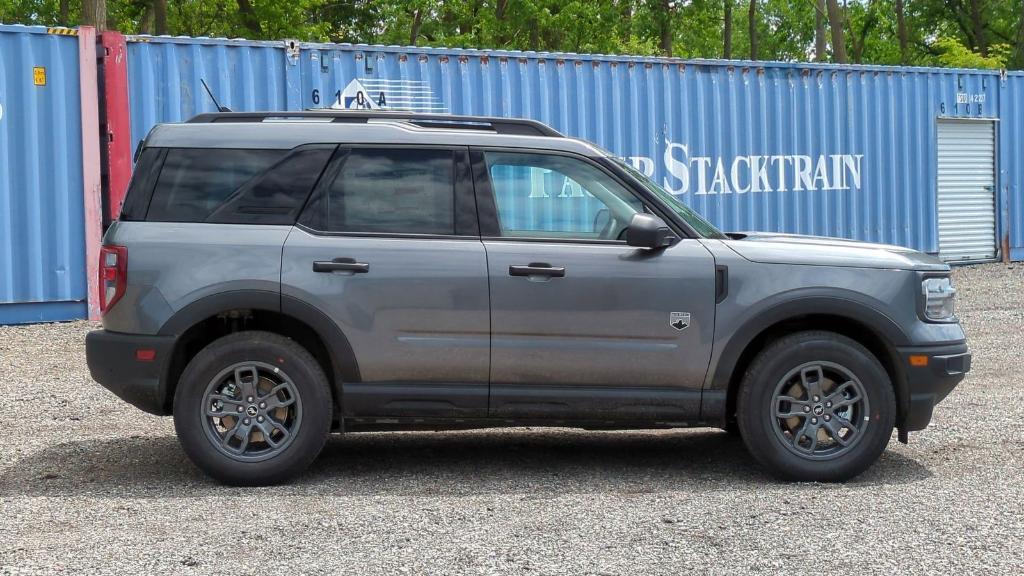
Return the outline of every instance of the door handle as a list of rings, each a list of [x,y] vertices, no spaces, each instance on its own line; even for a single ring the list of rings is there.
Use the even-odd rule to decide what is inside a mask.
[[[565,267],[553,267],[547,263],[531,263],[527,265],[513,265],[509,267],[509,272],[510,276],[537,276],[560,277],[564,277],[566,273]]]
[[[313,272],[323,272],[327,273],[336,272],[367,273],[369,270],[369,263],[356,262],[354,258],[336,258],[330,261],[313,261]]]

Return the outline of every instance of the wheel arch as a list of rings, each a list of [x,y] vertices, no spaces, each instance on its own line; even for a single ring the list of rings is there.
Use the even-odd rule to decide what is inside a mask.
[[[889,375],[897,401],[897,426],[901,425],[910,400],[904,371],[896,347],[908,344],[908,337],[898,324],[882,312],[861,302],[839,297],[809,297],[793,299],[770,307],[746,321],[726,344],[715,367],[710,373],[706,390],[720,391],[718,405],[708,407],[719,415],[709,414],[704,420],[715,420],[716,416],[728,424],[732,422],[735,414],[737,392],[744,373],[757,354],[771,342],[786,335],[807,330],[822,330],[836,333],[851,338],[867,348],[879,361]]]
[[[160,393],[164,400],[166,413],[171,413],[174,392],[184,368],[196,353],[215,339],[227,334],[247,330],[261,330],[273,332],[290,338],[307,348],[321,365],[331,385],[331,393],[336,407],[340,409],[342,382],[358,382],[360,378],[358,366],[349,341],[338,325],[320,310],[300,300],[274,292],[259,290],[233,290],[204,297],[184,307],[170,317],[159,330],[159,335],[175,337],[175,344],[171,356],[164,368]]]

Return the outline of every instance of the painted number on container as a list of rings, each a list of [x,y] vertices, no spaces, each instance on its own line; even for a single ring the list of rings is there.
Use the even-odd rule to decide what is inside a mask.
[[[46,74],[46,67],[33,67],[33,82],[35,86],[45,86],[47,81]]]
[[[379,92],[375,99],[371,98],[367,93],[361,90],[355,91],[350,97],[345,90],[339,89],[334,92],[332,105],[342,106],[348,108],[353,108],[366,109],[376,107],[387,107],[387,97],[383,91]],[[314,105],[319,105],[321,101],[320,89],[313,89],[311,93],[311,100]]]

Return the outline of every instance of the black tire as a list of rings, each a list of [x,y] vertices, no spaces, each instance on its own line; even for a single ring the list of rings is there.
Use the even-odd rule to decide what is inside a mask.
[[[875,356],[859,343],[839,334],[823,331],[807,331],[786,336],[771,343],[757,355],[743,376],[737,401],[737,417],[742,437],[751,455],[774,475],[785,480],[833,482],[846,481],[863,472],[875,462],[887,446],[895,423],[896,407],[894,391],[888,374]],[[816,380],[833,391],[841,387],[853,398],[861,397],[851,390],[862,391],[866,403],[843,407],[841,414],[812,399],[809,392]],[[854,428],[845,428],[837,434],[845,440],[846,446],[837,442],[831,429],[824,429],[824,441],[815,427],[813,434],[804,434],[811,420],[824,426],[824,416],[815,416],[820,408],[828,416],[831,427],[842,420],[854,424]],[[778,395],[780,390],[798,390],[802,394],[800,403],[788,403],[789,393]],[[836,451],[830,455],[823,448],[818,455],[819,442]],[[838,379],[855,383],[845,387],[838,385]],[[857,425],[862,427],[855,435],[852,431]],[[812,411],[805,417],[802,413],[808,408]],[[786,419],[788,413],[801,412]],[[840,398],[836,403],[847,403]]]
[[[288,480],[306,469],[320,453],[330,432],[332,417],[332,400],[328,382],[321,367],[308,351],[294,341],[273,333],[257,331],[244,331],[224,336],[205,347],[191,360],[182,374],[175,393],[173,416],[178,439],[187,456],[205,473],[226,484],[249,486],[270,485]],[[207,394],[217,379],[234,366],[251,363],[273,370],[270,376],[279,375],[286,380],[290,387],[287,398],[296,397],[288,408],[277,409],[297,411],[298,417],[290,420],[295,429],[288,429],[287,441],[280,441],[277,449],[264,442],[264,454],[259,456],[240,454],[232,456],[214,443],[215,421],[208,418]],[[247,446],[252,437],[263,438],[261,431],[254,434],[245,432]],[[255,409],[251,402],[241,398],[236,405]],[[249,378],[248,382],[259,384],[261,375]],[[269,408],[266,417],[261,410],[260,422],[270,419]]]

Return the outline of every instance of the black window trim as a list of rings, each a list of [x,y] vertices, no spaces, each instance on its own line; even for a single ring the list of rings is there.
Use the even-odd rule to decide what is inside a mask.
[[[568,151],[545,149],[509,147],[473,146],[469,150],[473,168],[474,184],[479,215],[481,240],[511,242],[533,242],[590,245],[607,245],[624,246],[628,244],[623,240],[589,239],[577,239],[553,237],[523,237],[501,236],[496,204],[484,153],[493,152],[563,156],[579,160],[601,171],[632,193],[666,222],[679,239],[697,238],[701,237],[675,215],[664,209],[656,197],[630,178],[611,163],[605,163],[588,156]]]
[[[385,144],[384,143],[339,143],[338,147],[316,185],[311,192],[296,221],[295,227],[314,236],[327,237],[352,237],[433,240],[480,240],[477,202],[472,174],[468,147],[459,145],[411,144]],[[450,150],[453,154],[453,182],[455,234],[434,234],[390,232],[328,231],[316,229],[301,222],[302,216],[312,198],[319,194],[327,193],[330,186],[338,175],[350,151],[358,149],[373,149],[377,150],[410,149]]]

